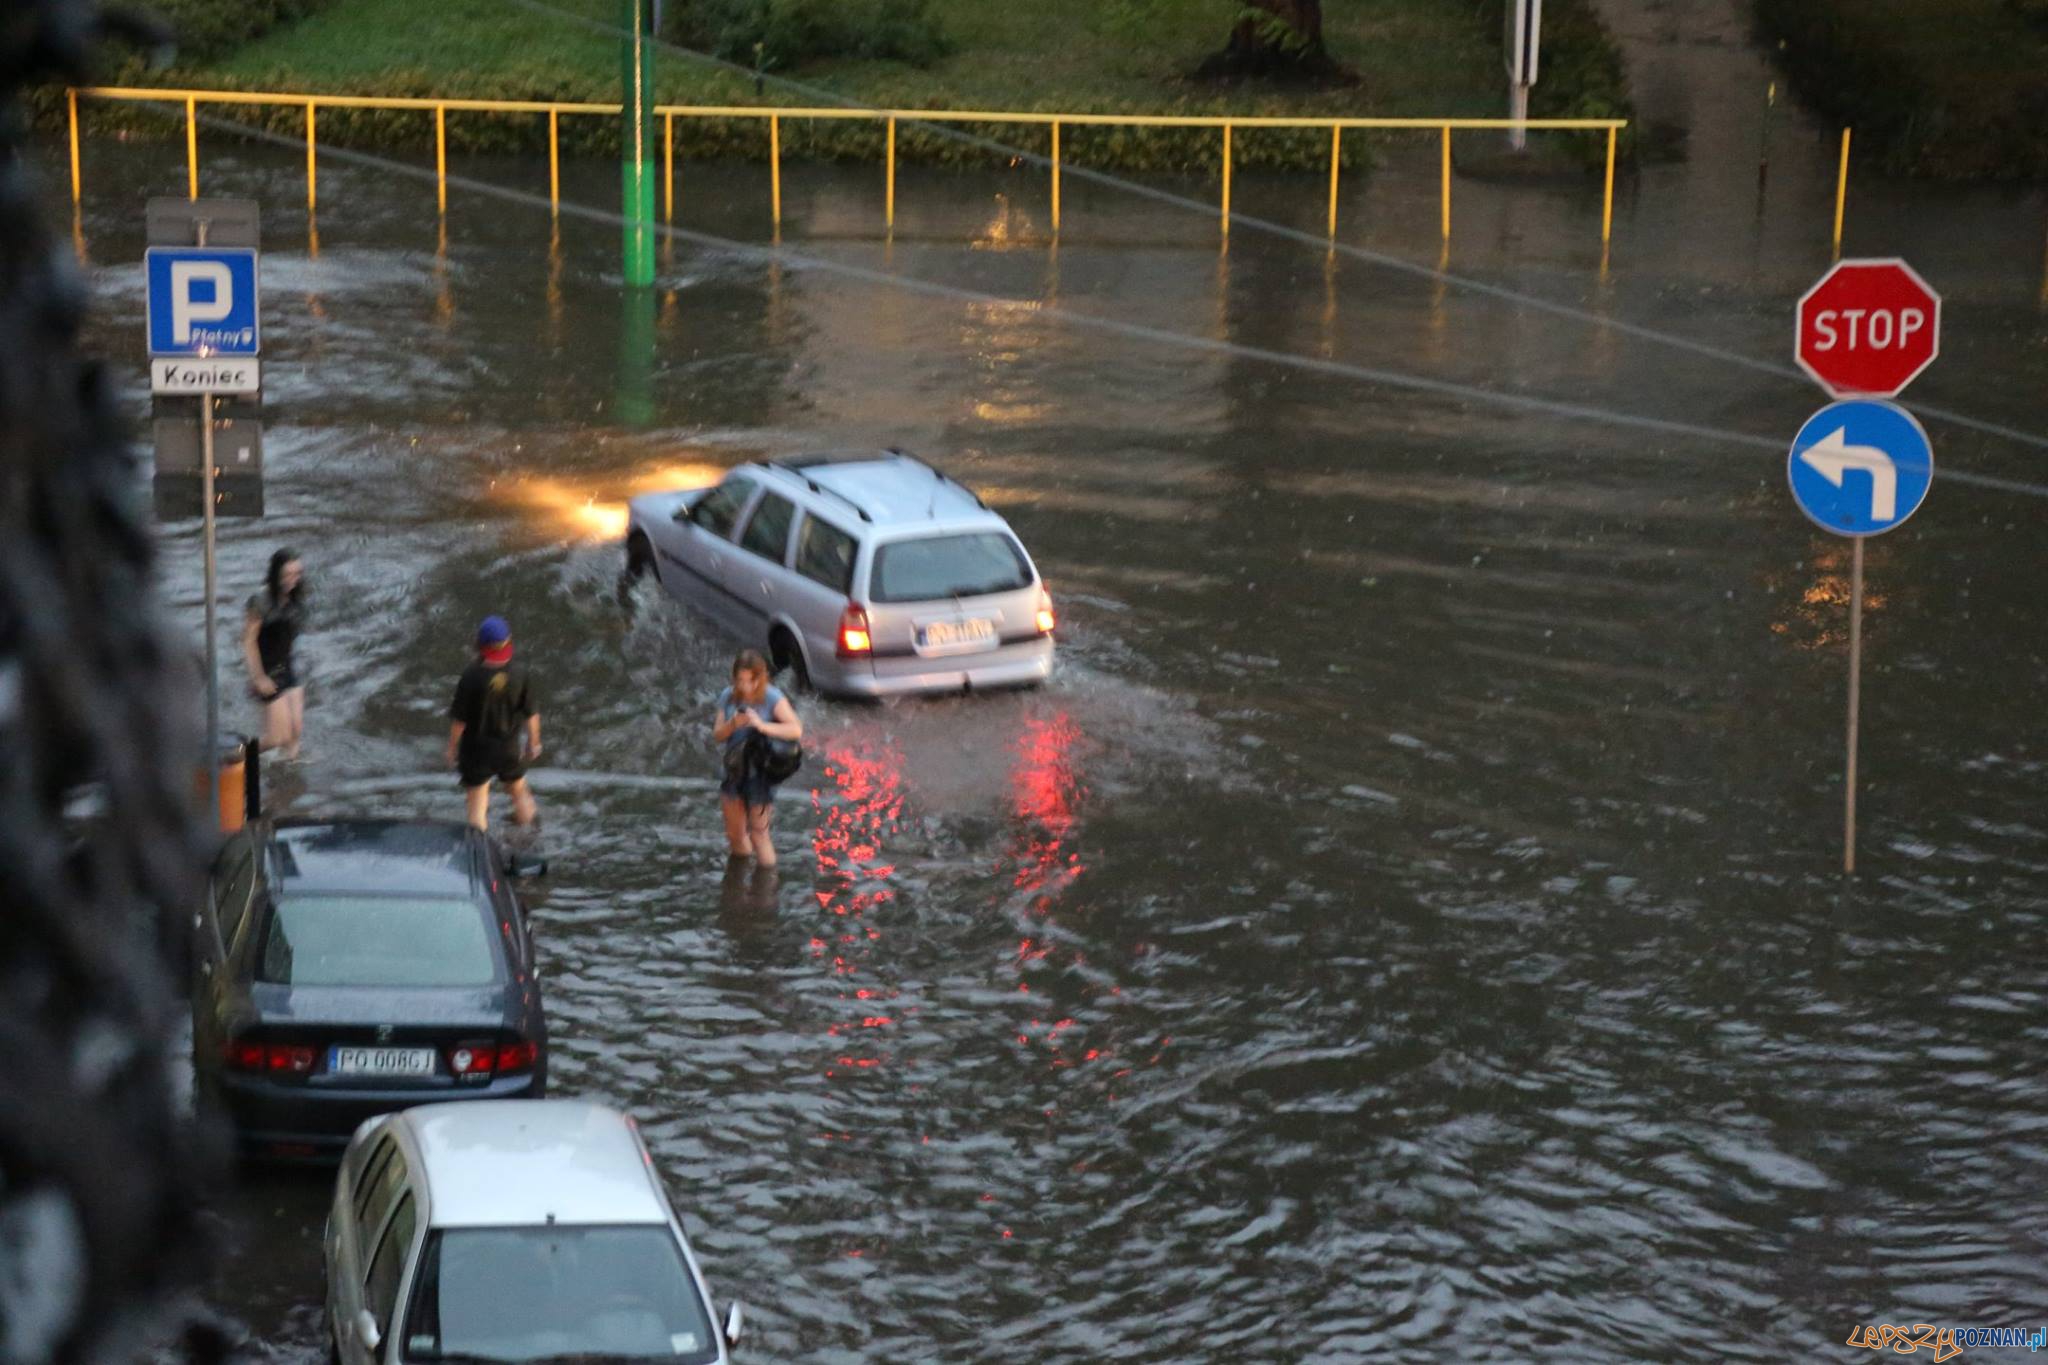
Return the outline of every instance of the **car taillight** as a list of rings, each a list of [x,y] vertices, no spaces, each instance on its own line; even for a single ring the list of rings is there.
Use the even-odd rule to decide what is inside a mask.
[[[1038,633],[1045,635],[1053,633],[1056,627],[1056,618],[1050,593],[1041,587],[1035,621]]]
[[[520,1072],[530,1070],[537,1060],[538,1051],[536,1043],[522,1040],[508,1045],[501,1045],[496,1050],[496,1069],[499,1073]]]
[[[844,611],[839,623],[837,653],[841,658],[870,654],[872,650],[872,639],[869,619],[863,608],[850,603]]]
[[[460,1078],[487,1078],[493,1074],[504,1074],[530,1070],[537,1060],[537,1044],[521,1040],[508,1044],[495,1044],[484,1042],[460,1045],[449,1050],[447,1057],[451,1072]]]
[[[448,1061],[451,1072],[459,1077],[474,1076],[486,1076],[492,1071],[495,1053],[494,1046],[486,1042],[455,1047],[448,1052]]]
[[[312,1047],[241,1040],[231,1040],[224,1049],[224,1061],[229,1070],[288,1075],[306,1075],[313,1070],[316,1053]]]

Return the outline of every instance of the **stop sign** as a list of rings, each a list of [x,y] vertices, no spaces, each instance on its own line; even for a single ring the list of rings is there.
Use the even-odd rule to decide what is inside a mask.
[[[1797,312],[1796,360],[1809,375],[1836,397],[1896,395],[1938,355],[1940,297],[1912,269],[1899,259],[1840,260],[1800,301]]]

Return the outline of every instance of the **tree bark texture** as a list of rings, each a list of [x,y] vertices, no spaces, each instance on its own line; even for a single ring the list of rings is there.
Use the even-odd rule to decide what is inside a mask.
[[[1204,60],[1195,72],[1197,77],[1212,79],[1264,78],[1329,83],[1355,83],[1356,75],[1330,58],[1323,40],[1322,0],[1240,0],[1237,17],[1225,47]]]

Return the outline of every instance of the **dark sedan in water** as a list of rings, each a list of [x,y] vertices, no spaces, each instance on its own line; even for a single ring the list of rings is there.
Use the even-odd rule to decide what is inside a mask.
[[[421,1103],[476,1098],[540,1098],[546,1086],[547,1038],[531,935],[505,859],[489,838],[465,825],[375,820],[257,823],[227,841],[214,868],[209,896],[196,918],[193,1044],[198,1094],[225,1111],[251,1155],[284,1158],[338,1157],[357,1125],[370,1116]]]

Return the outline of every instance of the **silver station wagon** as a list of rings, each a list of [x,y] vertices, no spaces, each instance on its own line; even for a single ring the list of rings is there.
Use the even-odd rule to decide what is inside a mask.
[[[485,1100],[422,1106],[366,1122],[352,1138],[339,1172],[325,1235],[326,1304],[333,1359],[341,1365],[407,1365],[408,1361],[492,1365],[547,1360],[666,1362],[670,1365],[726,1365],[744,1316],[736,1302],[718,1330],[703,1276],[633,1123],[597,1104],[558,1100]]]
[[[740,466],[711,488],[655,493],[631,500],[626,546],[629,575],[653,574],[664,588],[794,675],[796,684],[830,694],[866,697],[1036,685],[1051,673],[1056,622],[1051,597],[1008,523],[971,491],[915,456],[891,450],[815,454]]]

